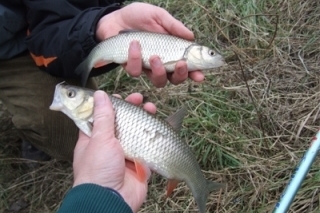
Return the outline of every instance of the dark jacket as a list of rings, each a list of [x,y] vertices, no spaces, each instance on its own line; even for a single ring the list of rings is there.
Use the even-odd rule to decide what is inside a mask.
[[[57,213],[132,213],[131,209],[118,192],[115,191],[109,188],[105,188],[101,186],[93,184],[83,184],[73,188],[69,191],[65,197],[61,206]]]
[[[13,57],[27,50],[24,39],[25,39],[27,30],[26,9],[19,0],[9,0],[11,1],[4,0],[0,0],[0,60],[8,59]]]
[[[124,0],[36,0],[0,0],[0,59],[5,59],[10,58],[28,49],[36,64],[43,70],[55,76],[67,78],[78,78],[74,71],[77,66],[89,53],[97,43],[95,36],[96,27],[97,23],[101,17],[120,8]],[[116,64],[110,64],[109,66],[91,71],[93,76],[100,74],[116,67]]]

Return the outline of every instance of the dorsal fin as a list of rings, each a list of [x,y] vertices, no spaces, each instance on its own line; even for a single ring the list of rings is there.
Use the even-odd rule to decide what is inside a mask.
[[[187,111],[186,107],[184,107],[180,109],[176,112],[167,118],[166,121],[178,132],[180,132],[182,125],[183,119]]]

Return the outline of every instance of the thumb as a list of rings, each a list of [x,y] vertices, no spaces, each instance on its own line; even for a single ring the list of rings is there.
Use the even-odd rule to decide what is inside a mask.
[[[109,139],[114,138],[114,124],[115,116],[112,104],[108,96],[105,92],[101,91],[96,91],[94,94],[94,115],[93,113],[94,120],[92,134],[92,138],[98,137],[100,141],[104,141]]]

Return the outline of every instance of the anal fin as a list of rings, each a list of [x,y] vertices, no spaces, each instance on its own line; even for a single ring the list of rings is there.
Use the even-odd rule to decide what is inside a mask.
[[[100,60],[96,62],[95,62],[93,67],[96,68],[98,68],[106,65],[112,62],[110,61]]]
[[[167,192],[166,197],[169,197],[172,193],[173,191],[177,186],[179,182],[178,180],[173,179],[169,179],[168,182],[167,188]]]
[[[162,64],[164,65],[175,65],[179,60],[175,61],[169,61]]]

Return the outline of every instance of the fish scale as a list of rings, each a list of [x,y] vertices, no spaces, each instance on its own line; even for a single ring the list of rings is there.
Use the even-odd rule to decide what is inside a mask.
[[[115,112],[115,135],[118,139],[124,151],[126,158],[132,161],[136,164],[143,165],[167,178],[172,183],[179,181],[185,181],[191,190],[201,213],[205,212],[207,198],[210,191],[223,187],[224,185],[206,180],[202,172],[195,156],[185,141],[180,136],[178,131],[179,126],[174,127],[169,124],[180,125],[184,114],[183,111],[179,111],[171,117],[166,120],[162,120],[140,108],[114,96],[109,96]],[[92,129],[92,125],[89,121],[93,121],[93,91],[78,87],[62,84],[58,84],[55,90],[54,99],[50,107],[53,110],[61,111],[71,118],[80,129],[90,137]],[[176,124],[171,122],[173,118],[178,119]],[[88,116],[82,116],[83,114]]]
[[[82,77],[82,84],[85,85],[90,72],[93,67],[97,68],[112,63],[125,64],[128,59],[128,51],[131,42],[135,40],[139,42],[141,48],[142,60],[142,66],[145,68],[150,69],[150,65],[149,60],[151,56],[158,56],[161,60],[167,72],[173,72],[178,61],[182,60],[186,61],[188,67],[188,71],[203,70],[219,67],[226,64],[224,58],[217,51],[190,41],[168,34],[140,31],[127,30],[122,32],[101,42],[95,47],[94,47],[85,60],[78,65],[75,72]]]
[[[177,61],[183,59],[186,49],[191,45],[195,43],[176,37],[165,34],[161,34],[148,32],[132,31],[134,32],[123,32],[118,35],[107,40],[99,45],[99,51],[92,51],[96,54],[89,55],[89,61],[96,57],[96,60],[108,60],[112,59],[113,62],[121,64],[125,63],[128,57],[128,51],[130,43],[134,40],[139,41],[141,49],[143,64],[145,68],[150,68],[149,60],[150,56],[155,55],[159,56],[163,63],[167,63],[173,61]],[[173,71],[172,66],[167,66],[168,71]],[[118,51],[109,51],[113,49]],[[93,63],[89,66],[93,67]]]

